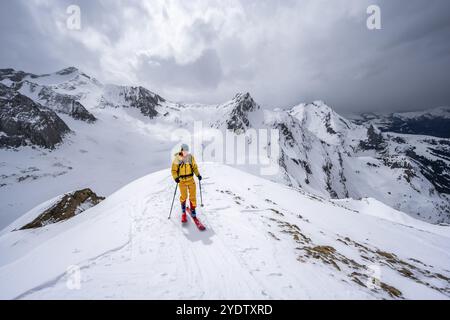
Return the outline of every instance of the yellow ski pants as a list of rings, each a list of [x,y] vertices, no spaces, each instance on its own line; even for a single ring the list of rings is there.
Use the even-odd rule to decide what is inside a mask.
[[[180,194],[181,192],[180,201],[181,203],[185,203],[188,197],[188,191],[189,193],[189,197],[190,207],[192,210],[196,208],[196,184],[194,178],[191,178],[186,180],[182,180],[179,182]]]

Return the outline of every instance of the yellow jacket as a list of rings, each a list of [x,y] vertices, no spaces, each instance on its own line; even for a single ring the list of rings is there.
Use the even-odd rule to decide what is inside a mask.
[[[171,172],[174,179],[179,178],[182,180],[187,180],[192,179],[194,174],[198,177],[200,175],[197,164],[193,155],[189,154],[184,158],[182,157],[181,153],[176,153],[172,165]]]

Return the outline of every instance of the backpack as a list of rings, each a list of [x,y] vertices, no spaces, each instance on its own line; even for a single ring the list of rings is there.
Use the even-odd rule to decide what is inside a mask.
[[[189,164],[191,169],[191,174],[188,175],[180,176],[180,169],[181,165],[185,165],[186,164],[184,161],[180,163],[178,163],[177,176],[180,178],[186,178],[194,176],[194,169],[193,171],[192,160]],[[189,155],[189,159],[192,159],[192,155]]]

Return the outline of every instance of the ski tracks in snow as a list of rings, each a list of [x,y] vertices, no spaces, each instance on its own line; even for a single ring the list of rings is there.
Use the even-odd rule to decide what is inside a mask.
[[[185,226],[180,223],[180,212],[177,193],[172,219],[168,221],[167,216],[173,193],[171,179],[168,177],[160,182],[164,187],[156,191],[149,191],[148,196],[135,203],[130,203],[130,212],[134,213],[130,218],[130,241],[122,247],[102,254],[82,264],[80,268],[81,276],[81,285],[79,290],[71,290],[67,288],[68,275],[64,274],[53,280],[19,296],[30,299],[50,297],[117,299],[129,298],[146,299],[150,298],[157,299],[175,298],[184,299],[224,299],[231,297],[244,299],[259,298],[271,298],[268,287],[253,275],[260,270],[254,265],[265,265],[264,261],[248,261],[255,258],[250,252],[257,249],[249,246],[249,239],[239,239],[232,230],[241,226],[234,212],[232,220],[226,217],[230,214],[227,205],[212,211],[199,209],[201,219],[205,222],[207,229],[201,233],[190,218]],[[208,193],[204,192],[204,201],[213,202]],[[207,187],[213,187],[214,183],[209,183]]]

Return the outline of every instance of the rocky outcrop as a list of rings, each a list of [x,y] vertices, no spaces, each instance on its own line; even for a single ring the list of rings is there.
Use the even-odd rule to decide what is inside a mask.
[[[447,163],[440,159],[435,157],[426,157],[418,154],[414,151],[414,147],[406,151],[406,155],[418,164],[420,171],[434,186],[438,192],[448,194],[450,195],[450,168]],[[450,148],[448,149],[442,149],[446,151],[445,157],[450,160]]]
[[[66,194],[48,209],[43,212],[37,217],[34,220],[20,228],[20,230],[40,228],[47,225],[67,220],[79,214],[96,205],[106,198],[99,196],[89,188],[85,189]]]
[[[66,75],[71,74],[75,72],[76,72],[80,71],[75,67],[70,67],[63,69],[57,72],[56,73],[56,74],[61,75]]]
[[[157,117],[158,113],[155,108],[160,102],[166,101],[161,97],[157,95],[142,87],[135,88],[133,87],[125,96],[125,100],[130,103],[130,107],[134,107],[139,109],[143,115],[148,116],[146,117],[152,118]]]
[[[142,114],[152,119],[158,116],[159,114],[156,108],[160,103],[166,101],[162,97],[142,87],[131,87],[110,85],[105,91],[100,102],[100,106],[107,107],[112,107],[135,108],[139,109]]]
[[[361,141],[359,147],[364,150],[371,150],[382,151],[386,146],[385,140],[384,139],[382,133],[375,129],[373,125],[370,125],[368,129],[367,130],[367,140],[363,141]]]
[[[5,69],[0,69],[0,81],[7,80],[11,81],[12,82],[19,82],[23,81],[25,77],[29,76],[31,78],[36,78],[39,76],[29,73],[28,73],[21,71],[17,71],[13,69],[9,68]]]
[[[77,101],[73,100],[71,103],[71,108],[69,114],[72,117],[77,120],[81,120],[90,123],[97,121],[97,120],[82,104]]]
[[[97,119],[78,101],[74,97],[70,95],[57,93],[49,87],[43,87],[38,94],[39,100],[42,104],[55,111],[67,114],[77,120],[85,121],[91,123],[95,122]]]
[[[249,93],[238,93],[232,101],[234,105],[229,118],[226,122],[226,128],[235,132],[236,133],[243,132],[250,127],[250,122],[248,116],[249,113],[260,109],[260,107],[253,99]]]
[[[63,136],[71,130],[58,116],[54,111],[47,109],[21,94],[0,83],[0,147],[17,147],[27,145],[36,145],[47,148],[53,148],[63,140]]]
[[[42,85],[35,81],[35,79],[50,77],[52,75],[35,75],[30,73],[26,73],[22,71],[16,71],[13,69],[0,69],[0,81],[5,81],[9,82],[8,87],[16,91],[17,91],[49,109],[62,113],[67,114],[77,120],[81,120],[91,123],[95,122],[96,118],[78,101],[79,97],[75,95],[64,94],[57,91],[58,86],[48,85]],[[58,76],[65,76],[74,73],[80,73],[75,67],[69,67],[54,74]]]

